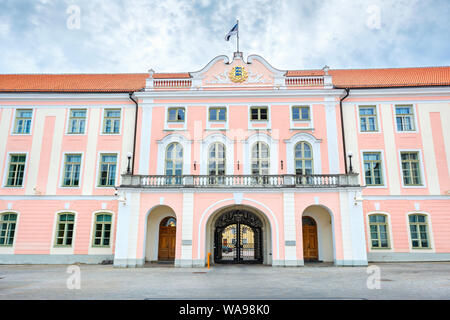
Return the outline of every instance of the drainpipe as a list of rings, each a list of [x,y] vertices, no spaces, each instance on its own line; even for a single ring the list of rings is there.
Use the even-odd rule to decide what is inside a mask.
[[[137,128],[138,114],[138,104],[136,100],[132,96],[134,92],[130,92],[129,94],[129,98],[134,102],[136,106],[135,111],[135,119],[134,132],[133,151],[133,159],[131,169],[131,174],[135,175],[134,174],[135,155],[136,143]]]
[[[350,90],[349,88],[344,88],[345,92],[346,90],[346,95],[340,99],[340,111],[341,125],[342,135],[343,147],[344,157],[345,173],[348,174],[347,163],[346,145],[345,140],[344,126],[343,115],[343,110],[342,103],[344,99],[348,97]]]

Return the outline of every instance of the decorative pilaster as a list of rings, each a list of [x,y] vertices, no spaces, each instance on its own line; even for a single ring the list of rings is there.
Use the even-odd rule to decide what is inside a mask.
[[[144,263],[143,259],[137,259],[138,226],[140,206],[140,193],[134,192],[124,192],[119,195],[119,200],[117,224],[116,239],[114,259],[114,267],[133,267],[142,266]]]
[[[284,245],[285,257],[284,266],[296,266],[303,265],[303,260],[297,260],[296,250],[297,252],[296,237],[295,210],[295,204],[294,193],[290,192],[284,192],[283,195],[284,221]]]
[[[175,260],[175,266],[184,267],[193,267],[192,254],[193,228],[193,221],[194,195],[192,192],[183,192],[183,210],[182,221],[181,250],[181,254],[180,258]]]
[[[343,260],[335,260],[335,265],[350,266],[366,266],[367,264],[366,238],[365,237],[364,222],[362,204],[360,200],[360,190],[340,191],[340,206],[342,234],[343,256]]]

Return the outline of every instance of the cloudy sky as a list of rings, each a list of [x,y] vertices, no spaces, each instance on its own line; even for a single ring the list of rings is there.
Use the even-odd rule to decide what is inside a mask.
[[[151,68],[159,72],[196,71],[200,69],[215,56],[223,54],[230,56],[236,49],[235,36],[228,43],[223,38],[239,17],[240,48],[244,55],[259,54],[275,67],[281,69],[298,69],[321,68],[326,64],[333,68],[347,68],[433,66],[450,65],[450,0],[367,0],[194,0],[0,0],[0,73],[111,73],[144,72]]]

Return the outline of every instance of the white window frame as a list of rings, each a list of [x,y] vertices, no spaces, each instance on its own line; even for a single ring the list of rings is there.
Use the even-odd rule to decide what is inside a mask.
[[[234,154],[234,142],[223,134],[218,133],[214,133],[209,135],[202,141],[200,146],[201,162],[196,164],[200,166],[200,175],[207,175],[208,170],[207,166],[208,162],[208,151],[210,147],[213,143],[219,142],[225,145],[226,150],[225,151],[225,174],[230,175],[234,174],[234,167],[235,163]]]
[[[251,173],[251,164],[252,154],[251,154],[253,146],[256,142],[263,142],[267,144],[269,148],[269,161],[270,159],[269,168],[269,175],[277,175],[280,165],[278,161],[278,149],[279,147],[278,140],[274,139],[266,133],[257,132],[247,138],[244,142],[244,157],[242,165],[242,170],[243,174],[250,175]]]
[[[6,165],[4,168],[4,172],[2,188],[11,189],[24,189],[27,181],[26,182],[27,175],[27,171],[29,160],[29,152],[27,151],[11,151],[6,153]],[[9,173],[10,157],[11,154],[24,154],[26,155],[26,159],[25,163],[24,172],[23,182],[21,186],[6,186]]]
[[[157,170],[157,175],[165,175],[165,160],[166,150],[168,145],[174,142],[180,143],[183,148],[183,175],[191,175],[191,150],[192,140],[189,140],[182,135],[176,133],[172,133],[167,135],[161,140],[157,140],[158,147]]]
[[[423,189],[427,188],[424,166],[422,152],[422,150],[418,149],[399,149],[397,154],[398,158],[399,172],[400,176],[400,180],[402,188],[409,189]],[[423,185],[413,186],[404,185],[403,176],[402,164],[401,155],[402,152],[418,152],[420,165],[420,172],[421,176],[422,184]]]
[[[14,108],[14,112],[12,122],[13,120],[11,127],[10,135],[15,136],[29,136],[33,134],[33,132],[34,120],[36,116],[35,113],[35,108],[26,106],[22,106]],[[19,110],[31,110],[32,112],[32,114],[30,126],[30,133],[15,133],[15,127],[17,112]]]
[[[107,106],[109,107],[103,107],[101,116],[102,118],[100,130],[100,135],[105,136],[118,136],[122,135],[122,130],[124,123],[123,114],[124,116],[123,108],[120,106],[115,107],[111,106]],[[119,132],[115,133],[114,132],[108,133],[104,133],[103,131],[105,123],[105,114],[106,110],[112,110],[110,109],[116,110],[120,110],[120,119]]]
[[[55,213],[53,224],[52,239],[50,251],[50,254],[73,254],[76,242],[77,224],[78,216],[78,212],[75,211],[70,209],[65,209],[67,210],[60,210],[56,212]],[[63,246],[65,247],[57,246],[56,243],[56,234],[59,214],[63,214],[64,213],[68,213],[73,214],[75,215],[74,222],[74,226],[72,240],[72,245],[69,247]]]
[[[366,230],[368,247],[368,251],[371,252],[394,252],[395,250],[394,245],[394,241],[392,229],[391,217],[390,213],[382,211],[376,210],[377,211],[373,211],[366,213]],[[370,225],[369,217],[374,214],[385,215],[387,218],[388,229],[389,239],[389,248],[372,248],[371,242]]]
[[[361,161],[360,165],[361,179],[361,185],[363,185],[367,188],[374,189],[387,189],[389,185],[388,182],[388,176],[386,171],[384,150],[375,150],[361,149],[360,152],[360,157]],[[381,155],[382,173],[383,181],[383,185],[366,185],[365,182],[364,158],[364,157],[364,153],[380,153]]]
[[[101,210],[97,210],[92,213],[91,222],[91,226],[89,248],[88,253],[89,255],[96,254],[94,255],[101,254],[111,254],[113,253],[113,249],[115,242],[115,232],[114,234],[115,226],[115,213],[110,210],[105,209]],[[111,214],[111,220],[112,218],[111,224],[110,241],[110,245],[109,247],[105,247],[93,246],[94,234],[95,230],[96,216],[98,214],[103,214],[101,213],[110,214]]]
[[[271,130],[271,122],[272,118],[271,113],[271,105],[262,103],[260,104],[249,104],[248,107],[248,130]],[[251,109],[254,107],[267,107],[268,116],[268,120],[251,120]],[[256,124],[267,124],[266,127],[262,127],[254,126]]]
[[[381,117],[379,104],[372,104],[368,103],[366,104],[358,104],[356,105],[357,111],[357,121],[358,133],[365,134],[377,134],[382,133],[381,127],[381,123],[380,119]],[[360,107],[375,107],[376,116],[377,124],[376,122],[377,127],[377,131],[361,131],[361,126],[360,119],[361,121],[360,114]]]
[[[16,222],[15,231],[14,235],[13,244],[9,246],[0,246],[0,254],[14,254],[17,241],[16,240],[19,227],[20,219],[20,214],[18,211],[14,210],[10,209],[12,210],[4,210],[0,211],[0,215],[11,213],[15,214],[17,215]]]
[[[396,134],[397,133],[405,134],[412,133],[418,133],[419,131],[418,127],[417,112],[416,104],[414,103],[396,103],[398,104],[393,104],[393,120]],[[396,116],[397,118],[396,109],[397,106],[411,106],[414,114],[413,115],[413,120],[414,130],[408,131],[399,131],[397,127],[397,123]]]
[[[229,129],[229,105],[211,105],[207,107],[206,122],[206,130],[216,131],[227,130]],[[214,121],[210,121],[209,116],[209,112],[211,108],[225,108],[226,110],[226,119],[225,121],[221,120]],[[223,124],[224,126],[223,128],[219,128],[211,127],[212,124]]]
[[[84,166],[84,152],[76,151],[72,152],[68,151],[64,151],[62,155],[61,162],[60,175],[60,179],[59,188],[64,189],[80,189],[82,186],[82,177]],[[65,162],[65,156],[68,154],[80,154],[81,156],[80,169],[80,173],[79,186],[64,186],[63,184],[64,180]]]
[[[118,185],[118,181],[120,174],[120,168],[121,170],[120,163],[121,163],[120,158],[120,152],[118,151],[98,151],[97,154],[97,168],[96,172],[95,189],[109,189],[113,188]],[[115,182],[114,186],[100,186],[99,184],[100,172],[101,166],[100,168],[101,159],[101,155],[104,154],[117,154],[116,171]]]
[[[410,252],[419,253],[426,253],[430,252],[435,253],[435,247],[433,230],[432,225],[431,216],[428,212],[420,211],[412,211],[406,213],[406,222],[408,238],[408,242],[409,250]],[[422,215],[426,216],[428,228],[428,232],[430,248],[413,248],[412,245],[411,234],[409,220],[409,215],[413,215],[415,214]]]
[[[185,131],[187,127],[188,119],[188,106],[186,105],[166,105],[164,111],[165,112],[164,129],[166,131]],[[184,108],[185,112],[185,118],[183,122],[179,121],[168,121],[168,112],[169,108]],[[168,126],[172,124],[174,125],[178,125],[182,124],[184,126],[177,128],[171,128]]]
[[[88,130],[88,126],[89,112],[90,108],[86,107],[72,107],[74,108],[69,108],[67,113],[66,126],[65,135],[69,136],[73,136],[73,137],[86,135]],[[69,131],[70,127],[70,119],[71,111],[74,110],[85,110],[86,112],[85,125],[84,132],[82,133],[72,133]]]
[[[313,174],[322,174],[322,167],[321,154],[320,150],[322,139],[317,139],[311,134],[304,132],[300,132],[293,135],[290,139],[284,140],[286,147],[286,174],[295,174],[295,147],[298,143],[303,141],[309,143],[312,149],[313,161]]]
[[[293,103],[289,104],[290,129],[291,130],[303,130],[312,131],[314,130],[313,126],[314,122],[314,119],[313,104],[309,103],[303,103],[299,102],[301,103]],[[310,120],[293,120],[293,107],[309,107]],[[309,125],[306,127],[297,127],[294,125],[298,123],[303,124],[305,123]]]

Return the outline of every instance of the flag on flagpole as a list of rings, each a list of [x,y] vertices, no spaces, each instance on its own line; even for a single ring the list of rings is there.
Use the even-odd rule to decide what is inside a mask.
[[[237,22],[234,26],[228,33],[225,37],[225,40],[228,41],[229,41],[230,37],[233,35],[237,34],[238,32],[238,24]]]

